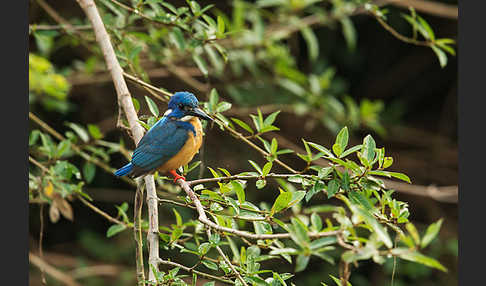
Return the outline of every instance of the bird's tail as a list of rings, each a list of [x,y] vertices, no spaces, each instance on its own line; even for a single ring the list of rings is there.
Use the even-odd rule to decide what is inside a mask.
[[[128,174],[133,168],[133,164],[131,163],[129,163],[124,166],[116,171],[115,172],[114,174],[117,176],[124,176]]]

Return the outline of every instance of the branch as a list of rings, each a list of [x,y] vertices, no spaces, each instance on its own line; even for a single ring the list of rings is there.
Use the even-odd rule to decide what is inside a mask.
[[[99,13],[93,0],[76,0],[86,14],[92,26],[97,40],[103,53],[107,67],[111,74],[112,78],[117,94],[119,106],[122,108],[128,121],[132,135],[136,145],[143,138],[144,131],[138,122],[138,117],[135,109],[127,86],[123,76],[123,71],[118,61],[110,40],[109,36],[106,30]],[[145,176],[145,182],[147,193],[147,199],[149,223],[149,230],[147,236],[147,240],[149,251],[149,263],[158,270],[159,254],[158,227],[158,213],[155,184],[153,175]],[[156,281],[153,271],[149,271],[149,281]],[[137,183],[140,185],[141,181]]]
[[[143,247],[141,225],[142,216],[143,196],[143,189],[141,185],[137,187],[134,202],[134,238],[136,245],[136,269],[138,285],[145,286],[145,279],[143,259]]]
[[[419,11],[433,15],[453,19],[458,19],[458,8],[456,5],[452,5],[433,1],[413,0],[386,0],[384,4],[389,4],[405,8],[412,7]]]
[[[94,211],[102,216],[108,220],[116,224],[125,225],[126,227],[130,227],[130,226],[119,220],[109,215],[105,212],[95,206],[82,197],[80,196],[79,195],[79,200],[84,204],[90,208]]]
[[[192,273],[194,273],[204,277],[216,280],[229,284],[235,284],[233,281],[221,278],[222,277],[212,275],[207,273],[195,270],[192,268],[179,264],[175,262],[159,259],[159,263],[162,264],[168,265],[181,268],[182,269],[187,272]]]
[[[311,178],[314,176],[310,175],[286,174],[277,174],[271,173],[265,176],[255,175],[236,175],[227,177],[209,178],[195,180],[191,181],[186,181],[189,186],[210,182],[217,182],[231,180],[243,180],[254,179],[275,178],[287,178],[295,176],[300,176],[306,178]]]
[[[34,265],[43,271],[44,271],[53,278],[58,281],[61,282],[66,285],[71,286],[81,286],[81,285],[68,275],[62,272],[46,262],[37,256],[29,252],[29,261]]]
[[[267,239],[290,238],[290,233],[266,234],[256,234],[245,231],[241,231],[236,229],[224,227],[217,224],[208,219],[205,213],[204,208],[201,203],[199,199],[186,181],[179,179],[177,183],[186,193],[189,197],[195,206],[199,216],[198,219],[200,222],[216,230],[233,234],[238,236],[258,240]],[[318,238],[318,237],[333,236],[337,235],[341,233],[341,231],[330,231],[328,232],[308,233],[309,237]]]

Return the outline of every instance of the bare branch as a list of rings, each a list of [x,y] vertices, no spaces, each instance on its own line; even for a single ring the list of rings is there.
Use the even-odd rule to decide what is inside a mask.
[[[414,7],[418,11],[441,17],[453,19],[458,19],[458,7],[455,5],[447,4],[433,1],[415,0],[386,0],[384,3],[405,8]]]
[[[177,183],[186,193],[192,201],[195,206],[199,216],[198,220],[204,224],[216,230],[233,234],[239,236],[257,240],[264,239],[290,238],[290,233],[266,234],[256,234],[231,228],[221,226],[215,223],[208,219],[205,213],[204,208],[201,203],[199,199],[186,181],[179,179]],[[312,232],[307,235],[314,238],[338,235],[342,231],[330,231],[328,232],[317,232],[319,233]]]
[[[100,15],[93,0],[77,0],[77,1],[86,14],[91,23],[98,42],[103,53],[107,67],[111,74],[112,78],[117,94],[119,103],[123,109],[128,121],[132,135],[136,144],[143,138],[144,131],[138,122],[138,117],[135,109],[126,83],[123,75],[123,71],[118,61],[107,32],[103,23]],[[149,251],[149,263],[156,269],[158,269],[159,255],[158,226],[158,213],[155,184],[153,175],[145,176],[145,182],[147,193],[147,199],[149,218],[149,230],[147,236],[147,240]],[[153,271],[149,271],[149,281],[156,281]]]
[[[29,261],[34,265],[40,269],[44,271],[50,276],[56,280],[68,286],[80,286],[82,285],[78,283],[72,278],[68,275],[62,272],[56,268],[44,261],[42,259],[35,255],[30,252],[29,253]]]
[[[195,180],[186,182],[191,186],[204,183],[211,182],[217,182],[231,180],[243,180],[254,179],[275,178],[287,178],[296,176],[300,176],[304,178],[310,178],[314,177],[311,175],[287,174],[277,174],[271,173],[265,176],[253,175],[236,175],[227,177],[209,178]]]
[[[159,263],[161,264],[168,265],[181,268],[182,269],[187,272],[196,274],[204,277],[216,280],[229,284],[235,284],[233,281],[221,278],[222,277],[212,275],[207,273],[195,270],[194,269],[180,264],[175,262],[159,259]]]
[[[143,247],[141,225],[142,217],[143,195],[143,189],[141,185],[139,185],[136,190],[134,202],[134,238],[136,245],[136,269],[138,285],[145,286],[145,278],[143,256]]]

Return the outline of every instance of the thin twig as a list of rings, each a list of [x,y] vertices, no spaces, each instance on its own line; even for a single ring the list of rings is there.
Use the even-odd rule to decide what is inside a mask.
[[[109,221],[114,223],[117,224],[123,225],[127,227],[131,227],[130,226],[123,222],[115,218],[114,218],[92,204],[82,197],[80,196],[77,198],[84,204],[90,208],[94,211],[99,214],[105,218]]]
[[[43,0],[36,0],[39,5],[40,6],[45,10],[47,14],[57,22],[59,23],[61,27],[70,32],[75,32],[76,30],[71,23],[62,17],[59,13]]]
[[[186,181],[179,179],[177,183],[186,193],[192,201],[195,206],[199,216],[198,220],[204,224],[216,230],[233,234],[238,236],[258,240],[267,239],[290,238],[290,233],[264,234],[256,234],[231,228],[221,226],[215,223],[208,219],[205,213],[204,208],[201,203],[199,199]],[[318,233],[311,232],[307,235],[314,238],[339,235],[340,231],[331,231],[327,232],[316,232]]]
[[[43,211],[44,207],[44,204],[40,204],[39,212],[40,214],[40,221],[39,240],[39,255],[40,259],[44,260],[43,247],[44,226],[44,215]],[[46,279],[45,276],[45,272],[43,267],[40,267],[41,273],[41,279],[43,284],[46,285],[47,285]]]
[[[138,188],[137,186],[134,202],[134,238],[136,245],[136,269],[138,285],[145,286],[145,276],[143,258],[143,247],[141,225],[142,216],[143,196],[143,189],[140,184]]]
[[[172,94],[162,89],[154,87],[154,86],[147,83],[134,76],[129,74],[125,72],[123,72],[123,75],[127,78],[142,86],[143,87],[148,88],[155,91],[160,93],[168,97],[172,96]],[[156,94],[152,94],[154,97],[162,101],[167,102],[168,102],[168,99],[166,98],[161,97]]]
[[[40,269],[44,269],[46,273],[56,280],[68,286],[81,286],[81,285],[68,275],[62,272],[46,262],[37,256],[30,252],[29,253],[29,261],[34,265]]]
[[[305,178],[309,178],[309,179],[313,177],[312,175],[308,175],[288,174],[278,174],[270,173],[265,176],[259,175],[237,175],[224,177],[212,178],[207,178],[189,181],[186,182],[190,185],[189,186],[211,182],[216,182],[232,180],[245,180],[254,179],[275,178],[287,178],[291,177],[298,176]]]
[[[384,3],[405,8],[414,7],[418,11],[441,17],[452,19],[458,19],[458,7],[455,5],[447,4],[434,1],[426,0],[428,1],[420,0],[386,0]]]
[[[433,42],[429,41],[421,41],[411,38],[404,36],[398,32],[392,27],[388,24],[378,15],[372,12],[369,14],[373,15],[378,22],[383,28],[389,32],[396,38],[404,42],[415,45],[420,46],[424,46],[429,47],[433,45]]]
[[[176,267],[178,267],[183,270],[190,273],[194,273],[201,276],[223,282],[229,284],[235,284],[233,281],[222,278],[219,276],[212,275],[204,272],[199,271],[175,262],[159,259],[159,263],[161,264],[168,265]]]
[[[43,172],[48,173],[49,173],[49,169],[47,168],[37,161],[32,157],[29,154],[29,161],[31,162],[42,170]]]

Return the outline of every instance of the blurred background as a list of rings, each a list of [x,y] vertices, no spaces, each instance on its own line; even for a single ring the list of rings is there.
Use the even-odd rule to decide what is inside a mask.
[[[406,173],[414,185],[397,184],[395,197],[410,204],[411,219],[420,231],[431,223],[444,218],[440,236],[427,248],[427,254],[438,259],[450,271],[446,273],[405,261],[398,261],[393,285],[457,285],[458,224],[457,82],[457,58],[449,55],[446,67],[441,67],[438,58],[430,48],[402,42],[381,26],[374,17],[364,13],[354,13],[341,22],[311,26],[313,33],[297,32],[262,48],[252,44],[252,40],[242,35],[243,44],[227,52],[227,63],[203,53],[209,76],[191,58],[179,60],[164,42],[145,39],[147,45],[136,55],[135,66],[125,65],[125,69],[134,71],[154,85],[172,91],[190,90],[202,101],[207,101],[211,88],[216,88],[221,98],[232,104],[232,108],[222,113],[228,117],[235,117],[250,123],[249,114],[256,114],[258,106],[265,115],[281,110],[275,123],[281,131],[265,134],[265,139],[278,138],[280,146],[304,152],[301,138],[331,147],[338,131],[345,125],[350,129],[350,144],[357,145],[366,134],[371,134],[394,160],[391,170]],[[123,142],[128,150],[134,148],[131,138],[116,126],[118,110],[115,90],[94,42],[83,12],[75,1],[31,0],[29,4],[29,33],[30,111],[63,135],[69,129],[64,122],[96,125],[107,142]],[[107,240],[106,231],[111,224],[77,201],[71,201],[73,221],[62,218],[53,223],[44,211],[43,250],[45,261],[75,278],[79,285],[135,285],[135,271],[133,233],[126,230]],[[436,37],[457,39],[457,1],[398,1],[374,1],[383,9],[387,9],[387,23],[402,34],[411,35],[413,31],[400,13],[410,14],[408,6],[412,5],[434,30]],[[257,152],[224,133],[216,126],[207,126],[203,149],[195,160],[202,160],[205,166],[225,167],[235,173],[250,169],[246,159],[265,162]],[[129,204],[127,213],[132,216],[134,187],[98,169],[92,179],[82,187],[99,208],[114,216],[118,213],[115,205]],[[310,8],[301,13],[285,11],[284,1],[272,1],[279,4],[265,6],[267,1],[245,1],[259,6],[262,29],[293,29],[291,20],[286,26],[277,20],[282,14],[304,18],[337,7],[366,1],[313,1]],[[391,259],[382,267],[372,262],[362,262],[357,270],[352,273],[350,281],[354,286],[390,285],[393,263]],[[33,57],[45,58],[64,80],[58,80],[56,88],[62,93],[35,90],[34,81],[37,75],[31,62]],[[319,260],[312,260],[308,268],[291,280],[297,285],[319,285],[320,281],[329,281],[322,273],[336,273],[336,267]],[[226,15],[228,22],[235,24],[236,7],[244,1],[197,1],[201,7],[214,4],[208,14]],[[39,203],[29,202],[29,227],[31,252],[38,253],[40,228]],[[150,113],[144,98],[147,91],[128,81],[130,92],[140,103],[139,115]],[[95,1],[106,16],[105,21],[116,21],[118,6],[112,1]],[[175,222],[171,207],[160,205],[160,223],[165,226]],[[147,32],[143,23],[126,21],[131,25],[122,22],[141,39],[143,33],[153,35],[155,31]],[[109,155],[108,164],[116,169],[128,161],[118,152]],[[243,25],[253,30],[258,24],[254,11],[248,8]],[[295,155],[281,157],[284,162],[298,169],[304,168],[306,164]],[[30,265],[30,285],[42,285],[40,270]],[[269,193],[256,190],[247,194],[252,201],[266,201]],[[129,45],[114,35],[117,50]],[[180,255],[174,251],[161,250],[161,257]],[[60,28],[65,20],[76,28],[71,31]],[[277,262],[279,269],[293,270],[293,265]],[[186,217],[193,216],[191,211],[180,207],[179,212]],[[177,7],[186,5],[185,1],[166,1]],[[48,285],[63,285],[48,276]],[[162,112],[166,107],[161,101],[156,102]],[[82,160],[74,158],[72,163],[82,166]],[[200,174],[195,170],[188,178],[197,178]],[[31,130],[40,128],[36,123],[30,122]],[[157,37],[174,38],[162,33]],[[230,35],[225,41],[237,41]],[[202,170],[201,175],[209,175],[208,170]],[[135,1],[118,1],[128,5]]]

